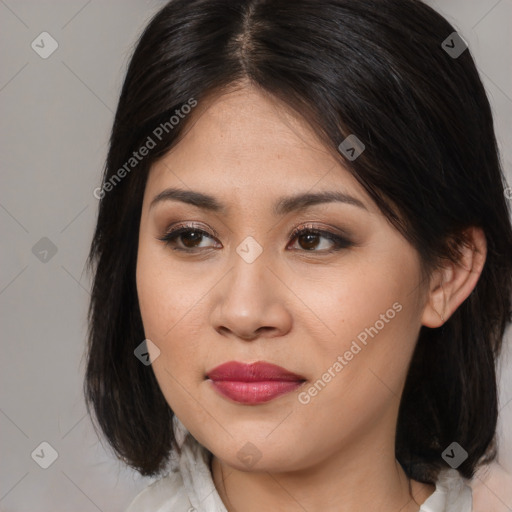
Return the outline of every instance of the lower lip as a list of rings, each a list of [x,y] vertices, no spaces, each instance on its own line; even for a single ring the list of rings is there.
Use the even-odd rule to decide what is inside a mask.
[[[302,381],[269,381],[251,382],[229,381],[214,381],[210,380],[215,390],[225,397],[242,404],[258,404],[268,402],[280,396],[293,391],[302,385]]]

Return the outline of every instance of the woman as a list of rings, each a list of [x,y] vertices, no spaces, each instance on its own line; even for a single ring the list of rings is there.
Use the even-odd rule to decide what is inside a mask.
[[[511,320],[512,232],[489,104],[466,43],[444,18],[418,0],[173,0],[157,13],[141,36],[130,63],[116,113],[103,183],[94,194],[100,199],[98,221],[88,261],[94,273],[85,392],[89,408],[118,457],[144,475],[164,475],[133,500],[128,512],[171,510],[225,511],[295,510],[470,512],[472,496],[467,483],[479,465],[494,458],[497,405],[495,366],[506,325]]]

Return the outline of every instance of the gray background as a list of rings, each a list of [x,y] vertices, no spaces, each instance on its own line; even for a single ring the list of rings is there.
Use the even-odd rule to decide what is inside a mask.
[[[122,511],[141,489],[151,481],[123,467],[98,439],[85,412],[82,391],[87,308],[90,286],[84,266],[96,219],[97,203],[92,192],[100,183],[111,125],[125,68],[138,33],[163,2],[126,0],[54,1],[0,0],[0,38],[4,52],[0,71],[1,161],[0,223],[2,230],[2,264],[0,274],[0,295],[2,339],[0,414],[1,449],[0,480],[0,511]],[[468,42],[493,105],[497,131],[508,182],[512,187],[512,58],[512,0],[441,0],[429,3],[443,13]],[[509,328],[502,365],[500,427],[501,449],[499,463],[475,480],[477,499],[475,509],[487,512],[512,510],[512,361]],[[44,60],[30,45],[43,32],[47,32],[59,43],[56,51]],[[57,451],[58,457],[48,469],[42,469],[30,455],[45,441]],[[47,448],[38,461],[49,460]]]

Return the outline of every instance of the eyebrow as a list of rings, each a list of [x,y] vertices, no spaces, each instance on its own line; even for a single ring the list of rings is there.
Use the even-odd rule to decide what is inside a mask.
[[[295,211],[299,211],[318,204],[337,202],[356,206],[368,211],[363,202],[354,197],[339,191],[325,191],[316,193],[306,193],[290,196],[281,197],[275,203],[273,209],[274,216],[282,216]],[[150,210],[158,203],[166,201],[177,201],[192,205],[199,208],[225,215],[228,211],[228,207],[210,195],[196,191],[186,190],[171,187],[164,190],[154,197],[149,208]]]

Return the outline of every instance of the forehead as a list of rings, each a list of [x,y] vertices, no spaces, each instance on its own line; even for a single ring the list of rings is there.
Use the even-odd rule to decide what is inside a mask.
[[[287,106],[251,87],[246,87],[210,99],[198,106],[188,119],[183,138],[163,157],[152,166],[147,183],[147,193],[155,195],[167,187],[201,190],[217,195],[227,204],[236,196],[242,202],[280,197],[299,191],[306,192],[336,191],[357,196],[372,209],[371,200],[359,183],[342,164],[342,160],[323,144],[310,126]]]

